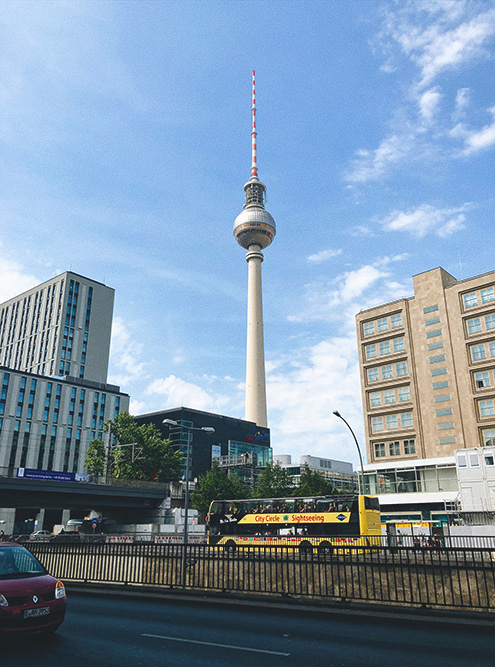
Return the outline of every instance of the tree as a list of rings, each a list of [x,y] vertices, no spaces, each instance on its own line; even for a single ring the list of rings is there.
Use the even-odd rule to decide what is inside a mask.
[[[323,475],[318,470],[311,470],[307,464],[306,464],[300,474],[300,480],[293,494],[295,496],[317,496],[332,495],[334,491],[332,483],[325,479]]]
[[[292,496],[294,491],[294,486],[292,477],[287,470],[283,468],[278,464],[269,463],[264,469],[259,477],[254,490],[254,497],[259,498],[279,498],[287,496]]]
[[[220,469],[217,462],[213,462],[213,467],[204,475],[200,476],[195,490],[191,495],[193,507],[198,510],[203,517],[208,513],[209,507],[213,500],[231,499],[248,498],[250,494],[247,485],[234,476],[230,476],[224,471]]]
[[[94,439],[89,445],[84,463],[88,472],[95,475],[103,475],[104,473],[106,451],[104,442],[100,439]]]
[[[113,477],[121,479],[140,479],[166,482],[178,480],[181,472],[180,465],[184,457],[182,453],[173,450],[169,441],[163,438],[157,427],[152,424],[143,424],[138,426],[134,418],[128,412],[121,412],[114,421],[105,422],[104,430],[111,429],[111,436],[116,440],[112,448],[110,467]]]

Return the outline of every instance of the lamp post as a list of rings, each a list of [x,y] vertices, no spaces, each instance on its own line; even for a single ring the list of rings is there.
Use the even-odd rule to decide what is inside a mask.
[[[349,429],[353,437],[358,451],[360,462],[360,473],[358,476],[359,493],[361,496],[364,491],[363,468],[363,461],[360,448],[355,434],[348,422],[347,422],[337,410],[332,413],[339,418],[342,419]]]
[[[167,425],[170,427],[177,427],[186,429],[187,437],[186,467],[185,478],[185,500],[184,523],[183,545],[182,562],[181,583],[182,587],[185,587],[186,553],[186,549],[188,542],[188,517],[189,495],[190,458],[190,452],[192,440],[192,431],[202,431],[210,434],[215,432],[215,429],[211,427],[197,427],[187,426],[174,420],[166,419],[162,423]]]

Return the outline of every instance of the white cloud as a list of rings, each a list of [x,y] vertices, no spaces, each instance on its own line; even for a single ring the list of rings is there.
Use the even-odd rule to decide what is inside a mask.
[[[464,222],[466,218],[465,214],[471,207],[469,203],[457,208],[436,208],[428,204],[423,204],[415,209],[406,212],[394,211],[380,222],[386,231],[398,231],[407,232],[418,238],[422,238],[430,233],[440,237],[445,237],[465,227]]]
[[[342,253],[342,249],[326,249],[328,250],[323,250],[315,254],[308,256],[308,261],[316,263],[322,262],[337,256]]]
[[[156,379],[148,385],[144,393],[150,396],[156,394],[164,397],[164,408],[181,407],[179,406],[190,407],[200,410],[217,412],[222,409],[228,404],[230,399],[226,396],[210,394],[199,385],[181,379],[173,375],[167,376],[169,377]]]
[[[345,176],[346,181],[352,183],[363,183],[372,180],[377,180],[384,176],[390,167],[404,160],[407,156],[411,154],[415,139],[414,134],[401,135],[397,134],[393,134],[382,141],[377,149],[371,151],[363,149],[356,152],[356,157],[353,162],[352,166]]]
[[[422,94],[419,100],[420,111],[421,115],[425,122],[431,123],[438,110],[441,97],[441,94],[438,87],[435,87]]]
[[[470,88],[462,88],[457,91],[455,103],[455,109],[453,115],[453,120],[458,120],[465,115],[465,111],[469,106],[471,93]]]
[[[110,356],[111,381],[116,384],[123,386],[130,382],[146,377],[145,363],[139,359],[143,350],[142,345],[135,340],[131,334],[128,324],[124,323],[123,319],[119,317],[115,317],[112,326],[112,332]]]
[[[464,143],[464,147],[460,154],[462,156],[468,156],[479,152],[483,150],[495,147],[495,106],[487,110],[494,116],[492,123],[486,125],[480,130],[469,130],[464,124],[460,123],[453,128],[450,133],[452,137],[462,139]]]
[[[0,303],[10,299],[35,286],[41,282],[41,280],[25,271],[21,264],[15,261],[6,258],[0,257]]]

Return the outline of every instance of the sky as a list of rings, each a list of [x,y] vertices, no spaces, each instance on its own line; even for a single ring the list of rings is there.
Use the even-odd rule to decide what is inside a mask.
[[[314,455],[358,463],[356,446],[344,423],[332,414],[337,409],[351,425],[365,451],[355,320],[359,310],[413,294],[412,275],[441,266],[459,280],[494,270],[493,239],[495,124],[495,2],[488,0],[375,0],[251,0],[1,1],[0,12],[0,302],[70,269],[116,289],[109,380],[130,395],[132,415],[182,406],[244,418],[247,277],[245,253],[232,236],[233,222],[242,209],[251,163],[251,70],[256,69],[258,176],[267,186],[267,208],[277,223],[277,237],[264,252],[263,283],[268,419],[275,454]]]

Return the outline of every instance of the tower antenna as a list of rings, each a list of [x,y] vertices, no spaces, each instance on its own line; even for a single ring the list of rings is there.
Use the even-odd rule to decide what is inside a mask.
[[[252,140],[252,156],[251,177],[258,178],[257,157],[257,143],[256,120],[256,111],[255,88],[255,69],[252,72],[252,134],[251,132]]]

